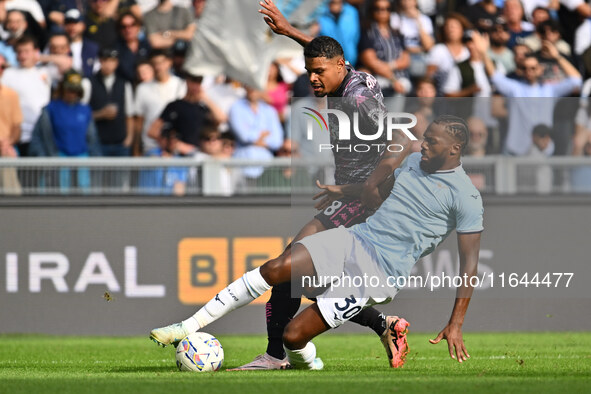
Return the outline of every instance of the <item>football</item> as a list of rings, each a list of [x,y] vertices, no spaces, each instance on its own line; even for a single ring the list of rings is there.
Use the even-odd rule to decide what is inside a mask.
[[[178,344],[176,352],[176,364],[180,371],[199,372],[211,372],[218,371],[222,366],[224,359],[224,352],[219,340],[209,334],[201,332],[196,332],[187,336]]]

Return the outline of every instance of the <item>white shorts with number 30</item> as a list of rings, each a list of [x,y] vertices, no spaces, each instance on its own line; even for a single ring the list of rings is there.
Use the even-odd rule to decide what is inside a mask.
[[[324,231],[304,238],[295,245],[300,244],[304,246],[311,256],[318,277],[316,283],[322,282],[324,278],[342,278],[332,281],[333,285],[317,298],[317,303],[320,311],[327,324],[332,328],[336,328],[360,312],[363,308],[377,304],[390,302],[399,289],[387,286],[387,276],[379,265],[373,247],[367,245],[342,226],[337,228]]]

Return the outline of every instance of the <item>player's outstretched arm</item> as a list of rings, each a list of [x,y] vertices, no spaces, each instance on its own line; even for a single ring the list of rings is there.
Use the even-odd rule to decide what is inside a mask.
[[[448,347],[451,358],[456,360],[461,363],[470,357],[463,340],[462,327],[467,309],[473,292],[473,288],[470,284],[470,278],[477,274],[477,269],[480,246],[481,233],[474,233],[470,234],[458,234],[458,248],[460,256],[460,277],[468,279],[457,289],[456,298],[453,310],[449,321],[445,328],[441,331],[435,339],[430,340],[430,343],[435,344],[439,343],[442,339],[446,339],[448,343]]]
[[[305,46],[313,40],[313,37],[308,35],[292,26],[279,10],[272,0],[263,0],[258,3],[263,7],[259,12],[264,15],[264,19],[268,26],[278,35],[284,35],[299,43],[300,45]]]

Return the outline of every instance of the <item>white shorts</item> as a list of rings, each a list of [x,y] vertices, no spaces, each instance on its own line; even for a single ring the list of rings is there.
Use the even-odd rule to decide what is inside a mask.
[[[304,238],[296,243],[304,246],[311,256],[317,275],[316,285],[325,284],[329,286],[327,290],[317,297],[317,303],[322,316],[330,327],[336,328],[357,314],[363,309],[372,305],[390,302],[397,292],[397,288],[387,286],[387,276],[379,265],[375,251],[371,246],[367,245],[344,227],[340,227],[324,231]]]

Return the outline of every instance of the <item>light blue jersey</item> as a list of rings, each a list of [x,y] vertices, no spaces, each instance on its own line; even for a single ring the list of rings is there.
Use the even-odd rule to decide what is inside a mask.
[[[429,175],[420,168],[421,153],[414,153],[409,156],[404,164],[395,171],[395,183],[391,193],[378,210],[364,223],[354,226],[348,229],[365,243],[374,247],[380,264],[387,275],[397,277],[402,276],[407,277],[418,259],[430,253],[455,229],[459,233],[474,233],[483,231],[483,208],[481,196],[461,166],[449,171],[439,171]]]

